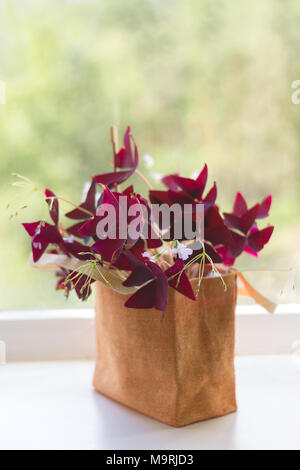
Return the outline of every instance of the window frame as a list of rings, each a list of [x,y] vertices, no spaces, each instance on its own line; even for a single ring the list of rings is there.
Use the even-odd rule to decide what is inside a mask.
[[[6,346],[6,360],[10,362],[21,361],[68,360],[92,360],[96,358],[96,344],[94,322],[94,309],[59,309],[15,311],[0,312],[0,340],[4,341]],[[293,352],[293,347],[300,338],[300,304],[278,305],[276,313],[271,314],[267,313],[258,305],[238,305],[236,312],[236,355],[289,354]]]

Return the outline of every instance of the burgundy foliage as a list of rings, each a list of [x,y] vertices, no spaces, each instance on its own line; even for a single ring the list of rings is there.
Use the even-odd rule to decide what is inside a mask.
[[[149,201],[136,192],[132,185],[120,189],[119,185],[125,182],[137,169],[139,156],[129,125],[125,131],[122,148],[114,155],[114,171],[108,173],[93,175],[90,186],[84,201],[64,215],[75,222],[71,225],[63,229],[59,216],[59,198],[49,189],[45,189],[45,200],[48,205],[50,222],[40,221],[23,224],[31,240],[32,253],[34,262],[38,261],[44,253],[57,253],[89,262],[97,260],[102,267],[127,272],[127,277],[122,285],[137,289],[124,304],[130,308],[154,308],[164,312],[167,305],[169,287],[176,290],[190,299],[195,301],[195,296],[188,276],[187,263],[199,263],[204,248],[195,250],[187,257],[182,257],[179,250],[171,253],[171,247],[177,246],[173,239],[172,222],[171,223],[168,249],[160,237],[155,236],[162,228],[159,221],[157,227],[152,221]],[[273,226],[258,227],[258,221],[268,216],[272,200],[271,194],[261,202],[249,207],[241,193],[237,191],[231,212],[222,212],[216,203],[217,195],[217,186],[215,181],[207,191],[208,169],[206,164],[196,179],[183,177],[176,173],[167,175],[161,178],[166,190],[150,190],[149,197],[150,203],[171,206],[176,203],[182,207],[190,203],[194,220],[196,205],[200,203],[204,205],[204,236],[203,245],[207,256],[205,263],[221,263],[227,266],[232,266],[238,256],[245,252],[256,257],[269,240],[274,230]],[[58,280],[56,289],[64,291],[67,296],[73,287],[79,298],[85,299],[92,293],[88,276],[61,268],[57,273]],[[129,212],[134,203],[144,208],[144,216],[139,222],[140,235],[134,237],[128,232],[119,234],[121,227],[135,218]],[[107,216],[104,205],[111,205],[117,216],[115,225],[108,224],[106,238],[102,238],[97,229]],[[145,238],[141,229],[152,229],[152,237]],[[98,202],[96,189],[102,193]],[[120,201],[126,199],[126,208]],[[187,240],[178,240],[186,245]]]

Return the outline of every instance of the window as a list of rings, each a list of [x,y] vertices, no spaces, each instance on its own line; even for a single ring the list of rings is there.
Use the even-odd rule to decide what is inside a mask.
[[[239,265],[258,288],[278,301],[298,303],[299,299],[299,235],[300,107],[291,100],[293,82],[300,78],[298,27],[298,3],[286,5],[272,2],[255,2],[245,16],[243,2],[167,2],[145,1],[136,10],[134,2],[118,2],[113,7],[109,0],[98,2],[69,2],[44,5],[40,2],[28,2],[24,5],[1,5],[0,25],[5,46],[1,61],[0,78],[6,85],[6,104],[0,106],[1,126],[1,202],[8,206],[0,234],[1,268],[0,296],[2,310],[22,309],[92,307],[94,300],[82,305],[72,296],[66,304],[62,293],[54,291],[55,282],[52,273],[41,273],[27,267],[29,243],[19,223],[24,220],[31,221],[47,215],[41,214],[38,195],[27,189],[7,186],[13,171],[25,175],[38,185],[53,188],[57,193],[77,202],[76,195],[91,174],[104,170],[111,154],[108,137],[110,124],[118,124],[122,130],[130,122],[138,141],[142,142],[141,153],[151,153],[155,162],[152,175],[180,170],[183,175],[190,176],[195,167],[201,168],[204,162],[208,163],[210,181],[219,180],[218,193],[230,211],[234,195],[233,188],[239,187],[252,203],[270,193],[274,196],[270,222],[276,226],[273,238],[258,262],[245,254]],[[143,193],[146,189],[136,180],[137,189]]]

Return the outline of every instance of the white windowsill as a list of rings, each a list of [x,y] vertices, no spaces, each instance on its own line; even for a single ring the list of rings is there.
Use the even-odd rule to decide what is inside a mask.
[[[80,450],[105,449],[129,450],[134,449],[206,449],[244,450],[267,449],[279,450],[284,449],[300,449],[299,433],[300,411],[299,403],[300,389],[300,368],[291,356],[253,356],[236,358],[238,412],[226,416],[197,423],[181,428],[172,428],[117,403],[95,392],[91,387],[94,363],[89,361],[13,363],[0,367],[1,413],[0,440],[0,449],[76,449]]]
[[[0,339],[6,343],[7,361],[73,360],[95,359],[96,354],[94,323],[94,309],[66,309],[54,310],[0,312]],[[275,314],[268,314],[259,305],[238,305],[237,312],[236,354],[241,355],[290,354],[294,343],[300,340],[300,304],[279,305]]]
[[[78,309],[6,312],[0,313],[0,339],[6,342],[8,364],[0,367],[1,412],[0,449],[179,449],[223,449],[227,450],[250,449],[300,449],[298,434],[300,415],[299,401],[300,385],[300,355],[291,355],[293,342],[300,340],[300,304],[280,306],[275,314],[267,314],[258,305],[237,306],[237,333],[236,352],[240,357],[236,357],[238,412],[222,417],[193,424],[183,428],[173,428],[156,421],[119,404],[95,392],[91,387],[96,352],[93,309]]]

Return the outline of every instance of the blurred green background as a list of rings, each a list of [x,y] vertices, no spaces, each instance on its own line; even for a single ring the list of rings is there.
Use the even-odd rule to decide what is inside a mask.
[[[47,209],[37,194],[29,190],[10,186],[13,171],[25,175],[41,188],[48,187],[67,199],[79,202],[83,184],[91,174],[108,171],[111,158],[109,126],[117,123],[122,134],[127,123],[131,124],[141,154],[150,153],[155,161],[153,172],[160,174],[180,171],[186,177],[208,163],[210,183],[215,179],[218,184],[218,202],[225,211],[231,209],[235,191],[241,190],[251,205],[271,192],[274,198],[270,221],[276,226],[273,238],[257,261],[244,254],[238,266],[271,268],[293,266],[299,257],[300,209],[300,107],[291,102],[292,82],[300,78],[300,3],[296,0],[253,0],[249,2],[237,0],[104,0],[98,1],[0,1],[0,78],[7,86],[6,105],[0,105],[1,226],[0,231],[1,268],[0,277],[0,309],[63,307],[92,305],[92,299],[83,305],[72,295],[67,303],[62,293],[54,290],[55,280],[52,273],[36,271],[26,266],[31,243],[19,223],[46,217]],[[145,194],[144,185],[137,180],[137,189]]]

